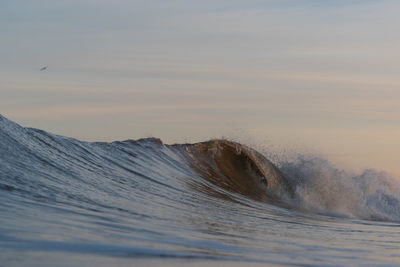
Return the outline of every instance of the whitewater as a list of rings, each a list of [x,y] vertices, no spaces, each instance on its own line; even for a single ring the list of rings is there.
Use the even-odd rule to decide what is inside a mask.
[[[42,130],[23,127],[0,115],[0,266],[253,266],[275,265],[318,266],[400,266],[400,182],[384,172],[369,169],[359,173],[353,173],[337,168],[321,157],[307,156],[272,161],[267,158],[268,151],[258,151],[250,146],[223,139],[190,144],[166,144],[155,138],[109,142],[87,142],[50,133]]]

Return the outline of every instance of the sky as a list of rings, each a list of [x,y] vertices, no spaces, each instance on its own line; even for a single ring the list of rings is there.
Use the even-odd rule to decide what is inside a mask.
[[[280,149],[307,151],[324,156],[339,166],[357,170],[372,168],[384,170],[400,177],[400,165],[398,161],[400,150],[400,23],[398,17],[400,2],[388,0],[373,1],[365,0],[283,0],[245,1],[239,0],[187,1],[69,0],[49,1],[2,0],[0,4],[0,114],[20,124],[87,141],[107,141],[131,139],[154,136],[168,143],[194,142],[223,137],[262,143]],[[39,71],[44,66],[48,66],[47,70]]]

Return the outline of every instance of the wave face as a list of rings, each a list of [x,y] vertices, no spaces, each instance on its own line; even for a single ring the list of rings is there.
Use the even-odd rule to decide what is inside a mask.
[[[322,158],[299,158],[293,161],[271,162],[261,153],[245,145],[225,140],[213,140],[201,143],[165,145],[161,140],[153,138],[112,142],[85,142],[22,126],[0,116],[0,215],[0,261],[8,266],[94,265],[130,265],[134,263],[148,264],[150,258],[155,265],[186,263],[190,260],[281,264],[340,265],[375,263],[389,265],[398,263],[400,255],[393,252],[400,249],[400,186],[396,180],[382,172],[367,170],[357,175],[338,170]]]

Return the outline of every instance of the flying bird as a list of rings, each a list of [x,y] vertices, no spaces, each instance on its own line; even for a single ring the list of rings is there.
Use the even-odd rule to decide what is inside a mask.
[[[43,71],[47,69],[48,67],[49,66],[45,66],[41,68],[40,67],[40,71]]]

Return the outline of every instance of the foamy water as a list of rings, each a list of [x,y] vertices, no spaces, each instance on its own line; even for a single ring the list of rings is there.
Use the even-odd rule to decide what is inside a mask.
[[[22,127],[0,116],[0,266],[45,266],[174,265],[178,264],[236,266],[248,264],[305,265],[323,266],[374,265],[399,266],[400,259],[400,187],[397,181],[383,172],[367,170],[357,175],[335,168],[325,160],[318,157],[300,157],[294,160],[272,163],[262,154],[247,146],[225,140],[213,140],[197,144],[167,145],[155,138],[108,143],[98,142],[85,142],[48,133],[40,130]]]

